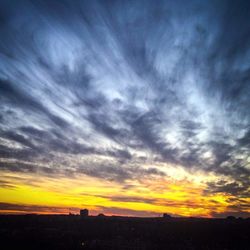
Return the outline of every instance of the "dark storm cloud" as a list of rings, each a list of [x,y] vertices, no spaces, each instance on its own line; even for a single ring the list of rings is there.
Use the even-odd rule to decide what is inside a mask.
[[[180,165],[189,170],[211,171],[229,178],[232,182],[208,184],[213,192],[223,191],[235,194],[247,191],[249,183],[249,157],[250,83],[250,46],[249,24],[250,6],[247,1],[192,1],[187,3],[183,1],[87,1],[1,1],[0,8],[0,113],[0,135],[2,139],[0,151],[1,158],[10,158],[35,162],[45,158],[52,161],[54,166],[59,164],[57,154],[66,159],[68,154],[100,157],[110,157],[115,163],[86,164],[80,160],[73,170],[96,177],[119,181],[131,178],[140,178],[138,170],[133,171],[129,166],[135,162],[144,163],[149,155],[153,155],[155,159],[165,162]],[[138,156],[133,152],[144,152],[147,156]],[[142,175],[152,175],[154,170],[150,171]],[[33,167],[26,167],[26,171],[33,171]],[[13,142],[20,146],[13,147]],[[162,176],[161,170],[157,175]]]

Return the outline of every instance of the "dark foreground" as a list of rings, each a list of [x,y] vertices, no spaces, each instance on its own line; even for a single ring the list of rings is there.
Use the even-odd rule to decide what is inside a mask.
[[[236,219],[232,220],[224,219],[184,219],[142,218],[108,217],[95,217],[81,218],[78,216],[27,216],[0,216],[0,248],[5,250],[12,249],[30,249],[34,250],[45,249],[93,249],[110,249],[148,250],[189,249],[205,250],[214,249],[222,250],[231,249],[250,249],[250,219]]]

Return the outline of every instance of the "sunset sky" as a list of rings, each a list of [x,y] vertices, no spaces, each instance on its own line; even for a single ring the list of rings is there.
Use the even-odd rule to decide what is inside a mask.
[[[250,18],[250,1],[209,0],[205,1],[130,1],[26,0],[0,0],[0,213],[79,213],[80,208],[88,208],[91,214],[138,216],[160,216],[163,212],[176,216],[224,217],[229,215],[250,217]]]

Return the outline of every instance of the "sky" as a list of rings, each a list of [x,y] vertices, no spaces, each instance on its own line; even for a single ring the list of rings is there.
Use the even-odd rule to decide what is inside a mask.
[[[102,212],[107,215],[144,216],[160,216],[163,212],[176,216],[223,217],[228,215],[250,217],[250,13],[250,1],[193,1],[119,1],[13,0],[0,0],[0,213],[78,213],[80,208],[87,208],[93,216]]]

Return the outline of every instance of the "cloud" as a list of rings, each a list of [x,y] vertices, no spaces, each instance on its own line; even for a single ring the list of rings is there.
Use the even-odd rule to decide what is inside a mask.
[[[237,197],[248,197],[249,195],[249,185],[246,185],[250,183],[246,183],[238,182],[233,181],[233,182],[222,180],[221,180],[217,182],[206,183],[208,184],[208,191],[212,193],[224,193],[236,196]]]
[[[6,170],[11,172],[30,173],[36,173],[40,172],[45,174],[49,174],[50,175],[55,174],[55,169],[43,166],[37,165],[36,163],[32,163],[22,162],[21,161],[17,162],[13,161],[13,162],[4,161],[6,162],[0,162],[0,169],[2,170]],[[59,171],[56,171],[57,175],[59,175]]]
[[[250,6],[246,1],[233,2],[215,1],[204,2],[192,1],[187,5],[179,2],[161,1],[156,4],[152,1],[140,1],[132,2],[116,1],[111,3],[104,1],[77,1],[73,4],[69,1],[52,2],[48,1],[39,2],[31,1],[13,2],[3,1],[0,8],[0,30],[2,37],[0,44],[0,145],[1,169],[12,171],[40,172],[55,175],[69,170],[65,163],[70,164],[72,174],[80,173],[107,180],[123,181],[136,178],[140,180],[147,176],[164,176],[164,170],[153,168],[146,170],[140,165],[153,158],[165,163],[181,166],[187,171],[213,172],[221,178],[222,182],[206,183],[213,192],[224,192],[236,195],[246,195],[249,184],[249,143],[250,101],[249,68],[250,42],[248,17]],[[47,167],[43,165],[45,161],[50,162]]]
[[[5,203],[1,202],[0,205],[0,210],[2,213],[6,213],[27,214],[33,213],[34,214],[50,213],[54,214],[61,213],[68,213],[69,209],[68,208],[60,207],[43,206],[35,205],[14,204],[10,203]],[[79,211],[77,208],[75,212],[77,212]],[[74,209],[71,209],[71,213],[72,211]]]
[[[10,188],[15,188],[15,185],[14,185],[10,182],[2,180],[0,180],[0,188],[7,188],[12,189]]]
[[[155,217],[160,215],[159,213],[151,212],[146,212],[141,210],[137,210],[125,208],[109,207],[100,206],[96,208],[97,215],[99,211],[107,215],[125,216],[130,216],[139,217],[143,216],[144,217]]]
[[[142,179],[143,180],[154,177],[163,177],[167,175],[162,171],[152,167],[147,169],[141,167],[135,166],[125,166],[122,164],[116,164],[108,162],[103,162],[105,163],[95,164],[91,164],[91,166],[85,165],[84,165],[77,170],[78,173],[82,173],[93,177],[104,179],[111,181],[115,181],[119,183],[123,183],[127,180],[134,180],[132,179],[138,180]]]

